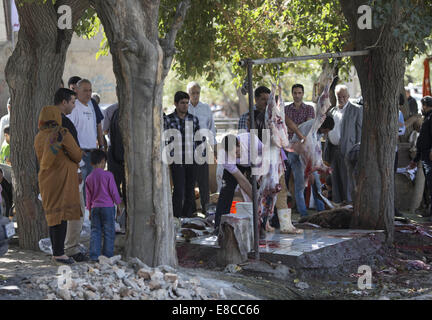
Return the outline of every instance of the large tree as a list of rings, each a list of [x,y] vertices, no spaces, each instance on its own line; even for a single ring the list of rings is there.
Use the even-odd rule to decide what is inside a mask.
[[[164,37],[159,38],[159,1],[151,0],[94,0],[95,9],[104,27],[113,59],[114,71],[117,81],[117,95],[119,100],[120,120],[125,150],[128,212],[128,226],[125,256],[139,257],[151,266],[163,264],[176,265],[175,236],[167,166],[162,163],[162,93],[164,80],[170,69],[175,50],[175,41],[177,33],[181,26],[189,6],[189,1],[182,1],[178,6],[171,25]]]
[[[357,190],[354,202],[354,218],[352,222],[352,227],[383,229],[387,230],[387,239],[390,244],[393,239],[394,219],[394,194],[393,190],[394,178],[393,170],[395,157],[398,107],[398,99],[404,76],[406,58],[412,58],[415,53],[424,49],[424,39],[431,34],[432,23],[431,18],[432,4],[426,1],[382,0],[373,2],[362,0],[341,0],[341,5],[349,26],[351,37],[357,50],[370,49],[369,56],[353,58],[359,76],[364,99],[362,139],[358,172]],[[360,16],[357,12],[360,5],[372,5],[373,19],[373,29],[360,29],[358,23]]]
[[[20,247],[30,249],[38,249],[38,241],[43,237],[47,236],[47,229],[46,222],[38,196],[37,162],[33,147],[34,137],[37,132],[38,117],[40,111],[43,106],[52,104],[55,91],[59,88],[61,79],[63,74],[66,52],[71,41],[73,30],[59,30],[58,25],[59,16],[57,10],[62,5],[68,5],[72,10],[72,25],[77,23],[89,2],[82,0],[59,0],[55,2],[16,0],[21,26],[16,47],[12,55],[9,59],[5,70],[6,78],[10,91],[12,106],[10,119],[11,135],[11,154],[14,191],[14,200],[17,216],[19,241]]]

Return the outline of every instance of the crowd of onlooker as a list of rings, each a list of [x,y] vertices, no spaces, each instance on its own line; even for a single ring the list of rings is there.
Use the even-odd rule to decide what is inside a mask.
[[[329,110],[322,126],[318,131],[318,138],[322,141],[324,162],[332,168],[332,173],[327,175],[314,172],[309,193],[305,189],[305,166],[296,152],[282,152],[286,170],[284,180],[280,182],[282,190],[278,195],[278,200],[284,202],[280,209],[276,206],[276,210],[284,210],[287,204],[291,207],[294,199],[296,211],[303,217],[308,215],[308,207],[313,206],[317,211],[326,209],[321,196],[326,197],[335,204],[352,204],[356,189],[358,170],[358,160],[360,151],[363,115],[363,99],[355,100],[351,99],[347,86],[339,85],[335,87],[336,105]],[[198,149],[201,143],[208,143],[216,156],[216,141],[212,138],[208,141],[188,141],[186,133],[187,122],[193,129],[191,137],[202,128],[215,132],[214,122],[210,106],[200,101],[200,86],[194,82],[188,85],[185,92],[177,92],[174,98],[175,111],[168,115],[164,115],[165,130],[176,129],[181,132],[183,156],[170,165],[173,185],[173,205],[175,217],[192,217],[195,212],[195,197],[194,186],[198,183],[202,210],[205,215],[209,204],[208,175],[208,164],[185,163],[185,151]],[[304,86],[296,83],[291,90],[293,102],[284,105],[285,119],[290,140],[294,139],[303,140],[308,133],[315,117],[315,107],[304,102]],[[250,163],[240,164],[238,158],[236,164],[223,164],[222,181],[216,211],[216,228],[222,214],[229,213],[237,185],[246,192],[250,187],[248,180],[250,176]],[[430,150],[429,140],[424,137],[430,114],[428,109],[432,102],[430,97],[425,97],[421,101],[425,118],[422,128],[414,126],[421,135],[417,144],[413,140],[413,145],[417,145],[417,156],[414,161],[422,160],[428,182],[432,174],[425,156],[419,156],[424,143]],[[257,129],[264,129],[264,115],[271,91],[267,87],[261,86],[256,89],[254,94],[255,98],[254,113]],[[407,99],[409,107],[408,118],[419,114],[416,100],[410,96],[410,90],[406,90],[406,95],[399,96],[398,135],[405,135],[405,120],[401,110]],[[243,134],[249,132],[250,126],[249,111],[240,116],[238,126],[239,134],[235,137],[230,137],[237,141],[237,158],[241,157],[238,150],[248,150],[247,145],[250,141],[250,136]],[[222,150],[229,152],[227,135],[222,141]],[[395,163],[394,167],[395,173],[398,165],[398,149],[396,148]],[[314,199],[307,204],[308,197]],[[395,215],[401,215],[396,208]],[[233,149],[233,157],[236,157],[235,150]],[[293,184],[289,184],[292,176]],[[173,149],[169,155],[173,156]],[[432,161],[432,152],[429,157]],[[259,131],[257,136],[261,139]],[[239,148],[244,144],[245,148]],[[428,142],[423,142],[425,138]]]
[[[60,87],[53,98],[53,105],[42,108],[38,123],[39,132],[35,138],[34,146],[39,165],[38,177],[42,203],[49,229],[54,261],[58,263],[70,264],[76,261],[98,260],[99,255],[113,256],[117,217],[126,216],[126,186],[123,142],[119,124],[119,109],[118,102],[101,111],[99,105],[101,97],[92,91],[91,81],[76,76],[69,79],[67,88]],[[197,82],[190,82],[184,91],[177,92],[174,97],[175,110],[169,114],[163,114],[164,131],[174,128],[179,135],[177,146],[182,153],[169,165],[172,184],[173,215],[178,218],[194,216],[197,210],[194,186],[198,186],[202,214],[208,215],[210,200],[209,181],[217,178],[209,175],[209,161],[197,161],[197,154],[204,159],[214,158],[222,170],[215,219],[216,233],[221,215],[229,213],[236,189],[240,187],[246,198],[251,197],[251,160],[241,162],[242,152],[249,150],[252,137],[250,130],[251,124],[249,112],[241,115],[238,125],[238,135],[226,135],[218,147],[214,115],[211,107],[200,100],[201,88]],[[356,187],[358,160],[361,141],[363,113],[362,100],[352,103],[347,86],[337,85],[335,91],[337,104],[329,110],[324,121],[316,134],[323,147],[323,159],[333,170],[328,176],[315,171],[311,177],[310,192],[305,191],[305,165],[297,152],[281,152],[285,167],[276,209],[280,215],[295,202],[296,211],[302,216],[307,216],[312,203],[317,212],[325,210],[323,196],[337,204],[352,203]],[[310,131],[316,115],[314,107],[304,102],[304,85],[296,84],[291,89],[293,102],[283,105],[289,140],[294,141],[303,141]],[[412,138],[417,153],[409,167],[415,167],[421,161],[426,177],[428,190],[432,190],[432,96],[421,99],[424,122],[416,128],[418,132]],[[266,86],[260,86],[254,92],[255,104],[253,109],[258,131],[257,144],[261,146],[262,132],[265,127],[265,111],[271,92]],[[8,114],[0,119],[0,163],[10,167],[10,144],[9,117],[11,105],[8,100]],[[89,256],[80,249],[80,237],[86,208],[89,213],[91,224]],[[1,194],[8,217],[13,206],[11,183],[4,178],[0,168]],[[408,94],[399,98],[400,109],[408,98],[409,117],[418,115],[417,102]],[[405,123],[403,115],[399,109],[398,135],[405,135]],[[196,142],[193,138],[196,133],[204,129],[209,133]],[[235,162],[221,161],[221,157],[231,157]],[[165,145],[175,140],[173,136],[168,135]],[[396,173],[398,154],[397,148],[394,168]],[[307,201],[309,195],[313,201]],[[169,156],[174,156],[174,149]]]

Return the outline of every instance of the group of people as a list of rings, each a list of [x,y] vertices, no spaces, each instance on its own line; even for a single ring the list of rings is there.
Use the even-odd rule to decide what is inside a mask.
[[[195,182],[198,181],[202,206],[205,212],[208,196],[208,165],[198,165],[194,160],[186,165],[185,154],[198,148],[201,143],[208,143],[213,149],[216,157],[216,142],[213,138],[200,141],[187,139],[186,129],[188,121],[193,131],[191,137],[195,136],[196,132],[202,128],[210,129],[215,137],[214,123],[210,108],[199,100],[200,86],[194,82],[187,87],[188,92],[177,92],[174,99],[175,111],[168,115],[164,115],[164,129],[178,129],[182,137],[182,158],[170,165],[173,183],[173,208],[175,217],[191,217],[194,211],[194,192]],[[333,172],[327,180],[327,187],[332,189],[332,200],[336,203],[351,203],[355,182],[355,166],[361,139],[362,117],[362,106],[350,102],[348,88],[339,84],[336,88],[337,105],[330,110],[317,135],[318,140],[326,137],[323,155],[326,162],[330,164]],[[216,233],[221,215],[229,213],[236,188],[238,184],[246,194],[251,196],[250,174],[251,160],[241,163],[242,152],[247,153],[251,140],[249,111],[240,117],[238,126],[239,134],[235,136],[229,135],[224,138],[218,160],[231,155],[235,162],[224,161],[222,183],[216,208]],[[304,86],[298,83],[292,87],[293,103],[285,105],[285,118],[290,140],[303,140],[310,130],[315,117],[314,107],[304,103]],[[291,173],[294,181],[294,190],[290,190],[295,197],[296,207],[301,216],[307,216],[307,207],[305,201],[305,189],[304,166],[296,152],[282,152],[285,165],[285,179],[281,180],[282,191],[278,194],[278,201],[284,203],[276,208],[282,210],[286,209],[289,181]],[[260,151],[261,140],[261,132],[264,128],[265,112],[271,90],[264,86],[259,86],[254,93],[255,102],[254,115],[258,132],[258,151]],[[319,175],[316,171],[313,175],[312,193],[317,211],[326,209],[320,198],[322,183]],[[169,155],[173,157],[173,149]]]
[[[196,162],[193,155],[194,150],[202,143],[207,143],[216,152],[216,130],[212,111],[209,105],[200,101],[201,86],[196,82],[192,82],[187,85],[187,92],[180,91],[175,94],[174,99],[175,110],[170,114],[164,116],[164,130],[174,129],[181,133],[181,146],[182,154],[181,159],[170,164],[170,168],[173,185],[172,203],[174,216],[178,218],[183,217],[191,217],[196,210],[195,194],[194,189],[196,184],[198,184],[201,206],[203,213],[206,213],[210,198],[209,185],[209,168],[207,160],[201,164]],[[209,139],[204,138],[202,141],[194,142],[193,138],[198,131],[206,128],[211,134]],[[193,134],[192,139],[186,138],[186,132],[188,123]],[[210,156],[205,148],[201,155],[205,158]],[[174,150],[169,154],[174,158]],[[189,156],[192,161],[186,161]],[[193,148],[189,148],[190,144],[193,144]],[[170,136],[170,142],[174,139]]]
[[[115,234],[114,220],[120,213],[119,206],[126,199],[123,145],[118,122],[119,114],[118,103],[108,107],[103,114],[92,92],[92,85],[90,80],[73,77],[68,80],[68,88],[59,88],[55,94],[52,106],[46,106],[41,111],[38,124],[39,132],[35,138],[34,146],[39,164],[39,187],[52,245],[53,258],[56,263],[65,264],[90,260],[96,261],[101,254],[109,257],[113,255]],[[236,188],[240,186],[246,195],[252,198],[252,187],[250,182],[252,163],[249,152],[252,136],[258,147],[258,155],[262,155],[262,131],[265,127],[265,112],[271,91],[262,85],[254,91],[255,104],[254,114],[258,136],[249,133],[251,125],[249,112],[241,115],[238,126],[239,134],[225,136],[217,153],[216,129],[212,111],[209,105],[200,101],[201,86],[192,81],[186,88],[187,92],[179,91],[174,96],[175,111],[170,114],[163,114],[164,130],[175,129],[181,136],[179,143],[182,155],[170,165],[173,188],[172,199],[174,217],[192,217],[196,209],[194,188],[198,184],[202,211],[206,215],[210,199],[208,161],[195,161],[197,153],[205,159],[214,156],[223,166],[222,182],[216,207],[215,230],[217,234],[222,214],[229,213]],[[356,169],[361,140],[363,110],[361,105],[350,103],[348,88],[339,84],[335,89],[337,104],[329,111],[316,136],[324,145],[323,158],[332,168],[331,176],[323,177],[314,171],[311,181],[311,191],[317,212],[324,210],[325,206],[320,197],[323,181],[333,203],[352,203],[356,182]],[[286,168],[276,206],[280,214],[285,212],[289,199],[288,193],[294,194],[297,211],[302,216],[308,216],[305,198],[305,168],[298,153],[282,151],[281,155]],[[313,126],[315,115],[314,107],[303,102],[305,92],[302,84],[295,84],[291,90],[294,102],[284,106],[285,118],[290,141],[303,141]],[[426,97],[421,100],[425,118],[417,143],[417,155],[411,165],[415,166],[421,159],[425,172],[428,185],[432,191],[432,97]],[[89,256],[81,252],[79,241],[86,207],[90,211],[91,229]],[[0,122],[2,138],[9,145],[9,126],[4,116]],[[404,133],[403,116],[399,112],[399,135]],[[208,131],[201,140],[193,139],[202,128]],[[2,144],[1,160],[10,161],[6,151]],[[291,173],[294,181],[294,188],[290,191],[289,184]],[[172,136],[168,136],[167,145],[174,140]],[[0,171],[0,180],[5,180]],[[246,161],[241,161],[244,157],[247,152]],[[199,148],[203,143],[208,147]],[[174,157],[174,149],[169,156]],[[108,171],[104,170],[108,163]]]
[[[119,206],[122,201],[113,173],[104,170],[108,159],[106,141],[103,134],[102,121],[104,117],[96,100],[92,99],[92,85],[89,80],[78,77],[71,77],[68,82],[68,88],[59,88],[55,94],[53,101],[53,105],[44,107],[40,113],[38,125],[39,131],[35,138],[34,146],[39,165],[38,179],[43,208],[45,213],[52,245],[53,259],[57,264],[69,264],[88,260],[97,261],[100,255],[111,257],[114,252],[116,207],[119,216]],[[80,250],[80,236],[86,207],[89,211],[91,224],[89,256]]]

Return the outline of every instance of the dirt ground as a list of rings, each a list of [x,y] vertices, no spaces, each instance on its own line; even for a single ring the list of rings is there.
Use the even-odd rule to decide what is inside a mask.
[[[179,271],[203,278],[203,283],[211,287],[217,286],[224,289],[227,299],[258,299],[281,300],[315,299],[326,300],[332,299],[345,300],[390,300],[397,299],[432,300],[432,250],[393,248],[384,249],[371,259],[375,259],[372,272],[372,289],[360,290],[358,286],[358,275],[355,270],[350,268],[324,271],[296,270],[285,266],[263,261],[257,262],[251,261],[229,270],[212,266],[204,262],[179,261]],[[0,258],[0,300],[38,300],[46,298],[39,290],[32,288],[30,279],[50,275],[56,275],[58,268],[51,263],[51,257],[40,251],[19,250],[16,237],[10,243],[8,253]],[[418,222],[424,223],[429,220],[418,216],[405,214],[406,217],[414,219]],[[19,290],[4,290],[3,286],[17,286]],[[416,265],[411,265],[406,261],[421,261]],[[432,231],[431,225],[428,230]]]

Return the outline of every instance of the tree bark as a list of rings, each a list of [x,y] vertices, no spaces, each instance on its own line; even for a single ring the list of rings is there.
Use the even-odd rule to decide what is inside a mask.
[[[38,199],[38,179],[37,175],[38,167],[33,145],[34,139],[38,129],[38,118],[41,108],[46,105],[52,105],[55,91],[59,88],[65,62],[66,52],[71,40],[73,31],[69,30],[62,31],[57,28],[58,19],[57,10],[58,6],[65,4],[71,6],[73,15],[73,26],[77,22],[88,5],[87,1],[70,0],[58,1],[54,5],[49,1],[44,4],[29,3],[22,0],[18,0],[17,5],[21,26],[16,47],[6,66],[5,73],[10,92],[12,109],[10,114],[12,171],[14,190],[14,201],[17,215],[19,244],[21,248],[38,250],[38,240],[47,236],[47,226],[41,203]]]
[[[371,52],[369,56],[353,58],[360,80],[364,101],[362,137],[360,156],[358,167],[357,192],[354,199],[354,216],[352,222],[352,228],[382,229],[386,231],[388,243],[392,243],[394,228],[394,164],[397,134],[398,99],[405,68],[403,52],[403,46],[400,39],[393,37],[393,31],[400,21],[400,9],[397,2],[392,3],[393,16],[381,29],[360,30],[357,25],[358,16],[357,11],[358,7],[369,2],[362,0],[341,0],[342,9],[350,28],[350,34],[355,43],[356,50],[363,50],[370,47]]]
[[[117,95],[119,100],[120,120],[125,152],[128,214],[128,229],[126,240],[125,256],[139,258],[149,265],[178,265],[175,249],[175,238],[168,168],[162,161],[162,141],[161,137],[162,119],[162,93],[164,80],[171,66],[172,58],[175,51],[174,46],[176,34],[182,23],[186,9],[183,2],[177,9],[177,16],[170,33],[161,42],[158,38],[158,29],[159,1],[145,0],[134,1],[94,0],[95,7],[107,35],[113,60],[114,70],[117,81]]]

